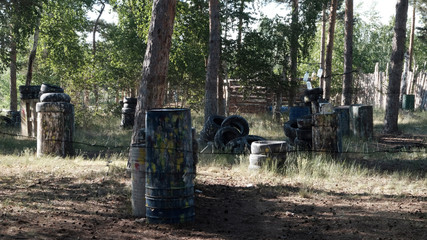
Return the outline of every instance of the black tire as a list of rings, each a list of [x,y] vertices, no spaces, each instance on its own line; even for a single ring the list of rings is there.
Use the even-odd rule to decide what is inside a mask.
[[[284,128],[285,136],[287,136],[292,142],[296,137],[297,121],[295,120],[291,120],[293,121],[289,121],[284,124]]]
[[[251,154],[262,154],[266,155],[278,153],[286,153],[287,151],[287,142],[285,141],[256,141],[251,144]]]
[[[228,142],[225,147],[225,151],[236,154],[246,153],[244,152],[249,151],[246,137],[238,137]]]
[[[137,98],[125,98],[123,101],[124,103],[135,104],[137,103]]]
[[[302,117],[297,119],[297,127],[300,129],[311,129],[312,127],[312,116],[310,115],[306,115]]]
[[[124,103],[123,106],[123,108],[129,108],[136,109],[136,104],[130,103]]]
[[[227,143],[241,136],[238,130],[232,127],[226,126],[228,127],[223,127],[219,129],[215,135],[214,140],[214,144],[215,148],[222,150],[224,150]]]
[[[298,139],[301,140],[310,141],[311,143],[312,137],[312,133],[311,129],[296,129],[296,134]]]
[[[13,121],[9,118],[4,116],[0,116],[0,125],[4,124],[6,126],[11,126],[13,125]]]
[[[70,96],[68,94],[62,93],[45,93],[40,96],[40,102],[65,102],[69,103],[71,100]]]
[[[228,117],[222,122],[221,126],[224,127],[230,126],[235,128],[240,132],[241,136],[247,136],[249,133],[249,125],[247,121],[241,116],[237,115],[233,115]]]
[[[46,93],[62,93],[65,91],[60,87],[55,85],[47,84],[43,83],[40,88],[40,92],[41,94]]]
[[[212,115],[208,117],[207,121],[206,121],[202,130],[200,133],[200,139],[206,141],[206,142],[213,141],[217,132],[221,127],[221,125],[225,118],[224,116],[214,115]]]

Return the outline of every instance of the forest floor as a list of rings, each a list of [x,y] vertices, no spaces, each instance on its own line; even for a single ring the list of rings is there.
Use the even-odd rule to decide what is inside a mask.
[[[231,239],[407,239],[427,239],[427,186],[411,189],[404,194],[393,194],[364,191],[354,192],[347,182],[336,182],[336,187],[330,188],[314,184],[309,188],[291,180],[279,183],[270,180],[267,173],[242,173],[231,166],[199,166],[196,181],[195,205],[196,213],[195,222],[176,225],[147,224],[144,219],[131,217],[130,178],[124,174],[126,160],[110,160],[106,162],[101,160],[64,160],[56,158],[45,160],[35,158],[32,153],[21,156],[1,155],[0,194],[0,239]],[[427,170],[427,160],[418,158],[389,164],[384,161],[379,164],[362,158],[358,164],[364,167],[372,168],[392,174],[404,168],[419,172],[418,176],[425,177]],[[426,136],[380,136],[377,145],[383,149],[409,148],[416,147],[425,151]]]

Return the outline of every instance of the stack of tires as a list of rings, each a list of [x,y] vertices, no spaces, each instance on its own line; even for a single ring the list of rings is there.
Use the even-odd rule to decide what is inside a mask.
[[[294,143],[297,148],[302,150],[311,149],[312,145],[312,115],[306,115],[302,117],[297,119],[297,121],[296,138],[294,139]]]
[[[290,108],[289,121],[287,121],[284,125],[284,132],[286,137],[287,135],[290,144],[294,144],[294,142],[297,136],[297,130],[298,128],[297,119],[303,116],[309,115],[310,113],[310,107],[304,106],[298,106],[296,107],[292,107]]]
[[[282,166],[286,159],[287,145],[287,141],[256,141],[251,144],[251,153],[249,157],[249,169],[255,170],[260,169],[261,166],[265,164],[276,164],[279,168]]]
[[[123,128],[132,128],[134,123],[135,110],[136,110],[137,99],[135,98],[125,98],[123,102],[122,115],[121,122],[120,126]]]
[[[250,144],[255,141],[261,140],[265,140],[264,138],[257,136],[249,135],[249,125],[246,119],[238,115],[234,115],[227,117],[217,115],[213,115],[209,117],[200,133],[200,146],[208,145],[210,141],[215,149],[226,152],[235,153],[243,153],[250,150]]]

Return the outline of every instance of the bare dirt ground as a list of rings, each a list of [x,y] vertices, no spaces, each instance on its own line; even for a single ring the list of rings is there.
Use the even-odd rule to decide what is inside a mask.
[[[196,219],[194,223],[175,225],[152,225],[131,216],[129,187],[130,181],[124,174],[114,178],[77,178],[53,173],[49,175],[30,172],[23,178],[0,175],[0,200],[2,204],[0,210],[0,239],[231,239],[421,239],[427,239],[427,194],[402,196],[398,195],[350,194],[343,192],[327,191],[320,189],[312,189],[312,195],[300,195],[301,186],[294,185],[258,185],[236,175],[227,168],[219,168],[214,171],[203,167],[198,169],[198,175],[196,181]],[[409,142],[408,138],[396,139],[385,135],[382,142],[392,148],[402,145],[401,142]],[[426,160],[421,160],[418,171],[426,172]],[[411,145],[425,143],[425,139],[420,143],[417,137]],[[400,166],[386,166],[389,170]]]

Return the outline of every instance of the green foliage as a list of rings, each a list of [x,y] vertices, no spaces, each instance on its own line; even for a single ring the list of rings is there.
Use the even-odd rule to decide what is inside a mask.
[[[179,97],[178,101],[183,102],[196,109],[201,109],[204,93],[204,86],[206,77],[205,64],[207,57],[209,33],[209,21],[208,4],[204,1],[193,1],[192,3],[186,2],[178,2],[171,48],[170,55],[170,61],[168,75],[168,80],[170,85],[170,89],[176,93]]]
[[[13,40],[16,44],[17,50],[22,52],[25,48],[27,43],[27,39],[33,32],[41,13],[42,5],[47,0],[18,0],[14,1],[0,1],[0,26],[1,24],[0,33],[0,72],[4,70],[10,61],[10,45]]]
[[[268,88],[268,90],[278,90],[284,88],[286,82],[281,80],[283,79],[282,74],[287,67],[289,36],[289,26],[282,23],[280,18],[272,19],[264,18],[261,22],[259,30],[254,30],[246,33],[245,38],[240,50],[236,55],[236,67],[232,73],[236,78],[241,79],[242,83],[247,86],[263,86]]]

